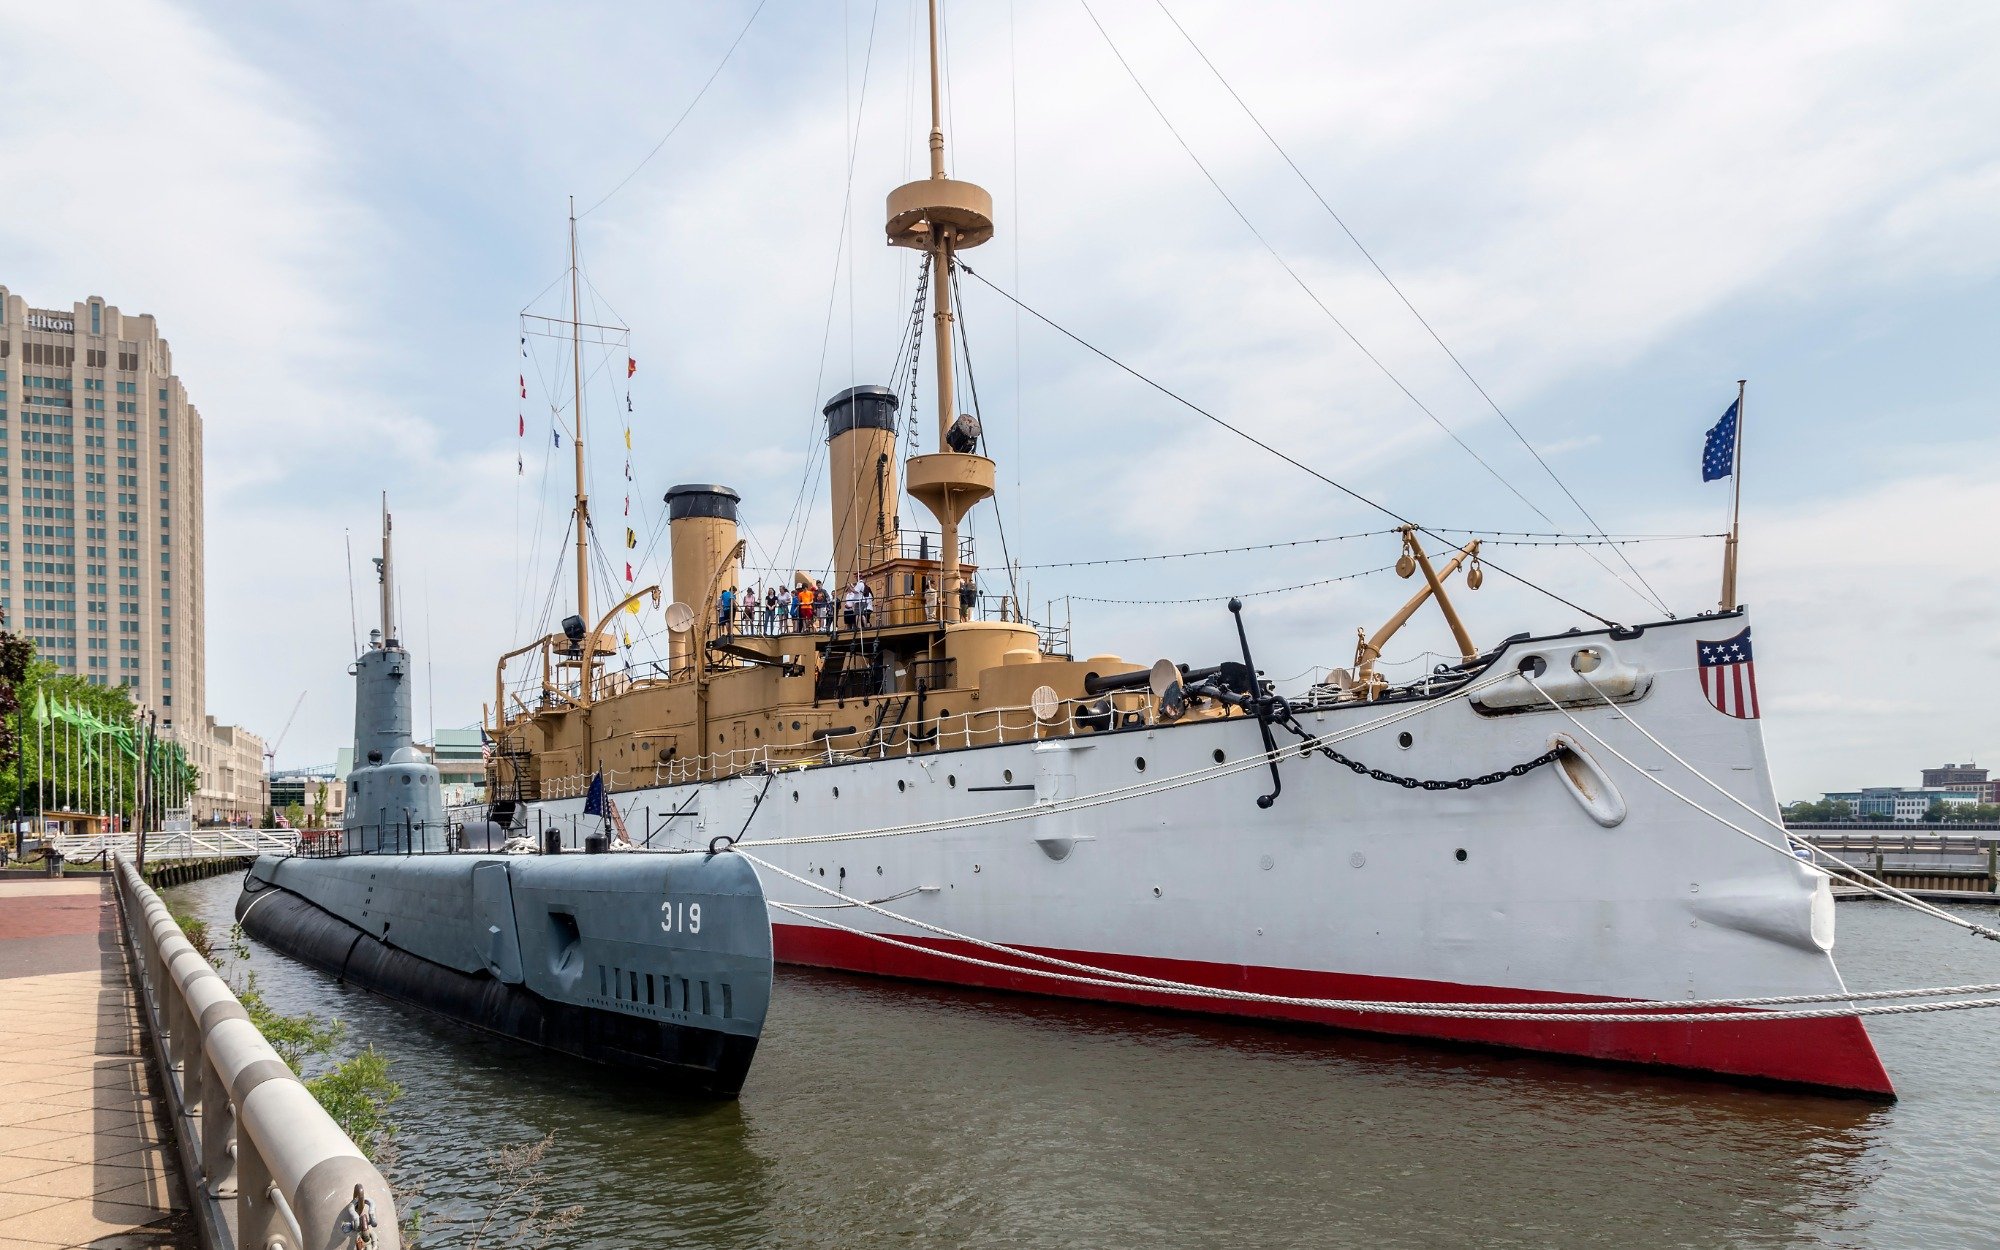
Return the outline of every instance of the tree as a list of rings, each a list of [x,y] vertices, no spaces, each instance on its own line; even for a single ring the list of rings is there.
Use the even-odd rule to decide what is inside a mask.
[[[1924,822],[1933,824],[1945,822],[1948,818],[1948,806],[1943,799],[1932,798],[1927,806],[1924,815]]]
[[[85,807],[85,797],[108,802],[116,811],[130,811],[136,804],[137,772],[136,709],[125,686],[93,686],[86,678],[62,674],[53,663],[36,658],[31,641],[0,629],[0,762],[14,765],[0,771],[0,811]]]
[[[1784,811],[1785,819],[1795,823],[1823,823],[1855,819],[1853,806],[1849,801],[1826,799],[1819,801],[1802,801],[1793,804]]]

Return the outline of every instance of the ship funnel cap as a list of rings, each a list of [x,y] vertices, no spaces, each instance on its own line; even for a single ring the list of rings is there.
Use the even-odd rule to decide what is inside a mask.
[[[670,521],[693,517],[715,518],[736,522],[740,495],[730,487],[714,484],[681,484],[673,487],[666,492],[664,500],[668,507]]]
[[[896,394],[888,388],[880,385],[859,385],[842,391],[831,398],[822,409],[827,419],[829,439],[859,428],[870,428],[892,431],[896,430],[896,415],[899,404]]]

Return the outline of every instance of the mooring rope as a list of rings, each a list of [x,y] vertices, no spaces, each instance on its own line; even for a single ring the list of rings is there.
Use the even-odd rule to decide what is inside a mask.
[[[1165,993],[1315,1009],[1448,1018],[1548,1021],[1667,1022],[1803,1019],[1900,1014],[2000,1006],[2000,998],[1967,1002],[1831,1008],[1796,1011],[1731,1013],[1727,1009],[1818,1002],[1853,1002],[1916,998],[1940,998],[2000,992],[2000,984],[1863,992],[1836,991],[1821,994],[1660,1002],[1656,1007],[1626,1002],[1523,1003],[1425,1002],[1338,999],[1262,994],[1147,976],[1064,959],[960,933],[856,899],[847,899],[839,891],[739,850],[753,865],[901,924],[982,949],[1066,971],[1062,972],[990,961],[840,924],[801,905],[770,902],[771,907],[830,927],[909,950],[1013,973],[1022,973],[1101,988],[1156,990]],[[1714,1009],[1690,1014],[1690,1008]]]
[[[1797,842],[1816,854],[1821,852],[1779,825],[1773,825],[1787,841],[1779,846],[1709,809],[1639,765],[1585,725],[1556,700],[1530,675],[1523,671],[1523,678],[1579,731],[1617,758],[1633,771],[1684,804],[1721,825],[1778,854],[1795,859],[1789,847]],[[1838,859],[1834,860],[1863,878],[1855,883],[1884,898],[1945,921],[1989,940],[2000,941],[2000,931],[1960,917],[1883,883]],[[1626,720],[1694,775],[1767,823],[1774,823],[1693,767],[1634,721],[1627,708],[1617,708]],[[1602,691],[1591,685],[1602,699]]]
[[[1542,1023],[1679,1023],[1726,1024],[1905,1015],[2000,1007],[2000,998],[1960,1001],[1769,1011],[1683,1011],[1680,1004],[1660,1004],[1661,1010],[1631,1010],[1633,1003],[1601,1004],[1622,1010],[1585,1014],[1567,1008],[1567,1004],[1548,1004],[1550,1011],[1492,1010],[1481,1004],[1434,1005],[1372,1000],[1344,1000],[1259,994],[1177,982],[1145,984],[1129,980],[1087,976],[998,962],[928,946],[839,923],[826,916],[774,901],[770,907],[818,924],[909,951],[1013,974],[1022,974],[1101,989],[1146,990],[1167,994],[1333,1011],[1432,1018]],[[1022,956],[1033,954],[962,936],[960,940]]]

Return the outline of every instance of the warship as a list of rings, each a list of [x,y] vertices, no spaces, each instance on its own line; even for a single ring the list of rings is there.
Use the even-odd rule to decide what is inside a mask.
[[[585,854],[563,854],[560,846],[505,841],[486,828],[446,820],[437,770],[411,741],[411,658],[394,629],[391,522],[385,505],[379,573],[382,624],[349,671],[356,679],[355,766],[347,777],[346,811],[337,838],[302,844],[302,854],[259,857],[247,871],[235,912],[245,931],[260,942],[356,986],[467,1025],[588,1060],[645,1071],[671,1090],[727,1098],[739,1093],[753,1059],[769,1003],[773,956],[760,880],[740,857],[707,853],[619,855],[613,826],[588,840]]]
[[[730,605],[745,562],[737,491],[719,483],[680,484],[664,494],[671,565],[665,663],[625,659],[617,614],[661,604],[659,585],[592,608],[581,391],[574,422],[577,606],[563,623],[499,658],[489,709],[488,816],[511,834],[579,848],[594,826],[595,786],[643,847],[725,850],[761,877],[776,961],[888,977],[1470,1043],[1883,1097],[1893,1089],[1860,1018],[1835,1011],[1758,1017],[1748,999],[1841,999],[1829,873],[1795,855],[1782,833],[1757,707],[1748,610],[1735,597],[1732,539],[1720,605],[1695,617],[1523,633],[1478,646],[1454,608],[1452,585],[1476,590],[1486,564],[1477,539],[1447,545],[1421,525],[1400,526],[1397,572],[1422,584],[1326,683],[1285,695],[1260,673],[1240,610],[1187,662],[1076,653],[1065,632],[1029,620],[1018,594],[979,595],[975,550],[960,534],[967,512],[996,496],[996,465],[974,413],[960,411],[952,297],[963,254],[994,237],[990,193],[947,173],[932,3],[929,174],[888,193],[885,240],[920,255],[915,326],[929,325],[935,449],[907,455],[899,444],[919,417],[890,386],[851,386],[824,402],[830,563],[786,578],[821,611],[767,623]],[[1441,611],[1457,653],[1411,682],[1387,677],[1382,647],[1427,604]],[[931,529],[904,525],[905,497],[929,512]],[[625,855],[608,866],[641,875],[655,860]]]

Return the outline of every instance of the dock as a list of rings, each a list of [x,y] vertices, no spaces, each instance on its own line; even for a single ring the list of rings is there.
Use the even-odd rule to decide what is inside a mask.
[[[101,878],[0,881],[0,1246],[190,1247],[197,1243],[143,1031],[111,880]]]

